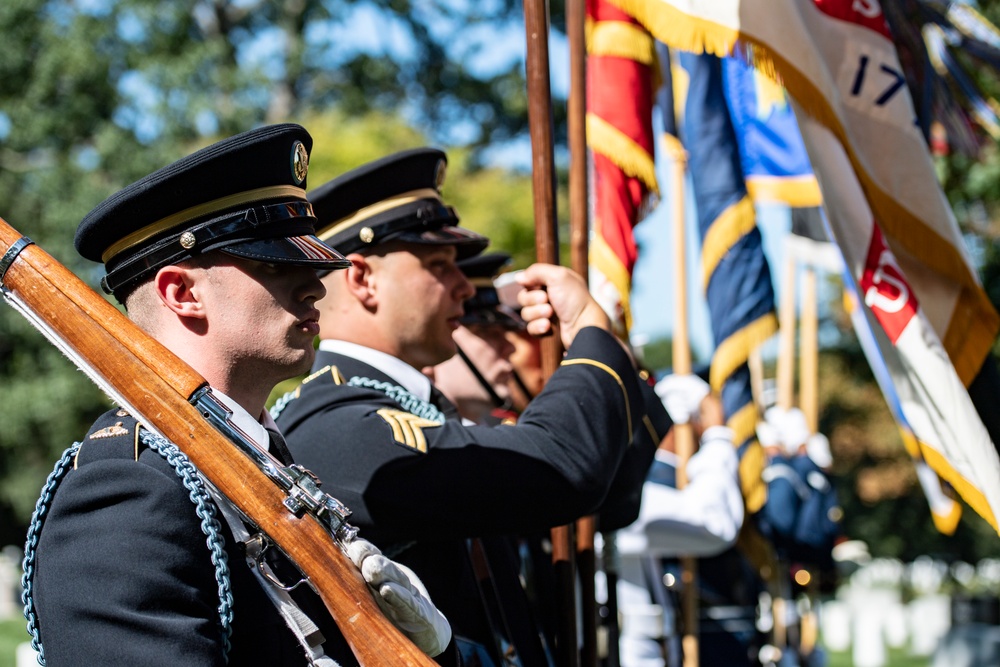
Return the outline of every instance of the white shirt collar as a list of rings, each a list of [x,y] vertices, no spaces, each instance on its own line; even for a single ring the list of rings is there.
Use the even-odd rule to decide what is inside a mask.
[[[431,381],[419,371],[401,360],[386,353],[360,345],[344,341],[327,339],[320,342],[319,349],[325,351],[340,354],[351,357],[372,366],[393,379],[401,386],[415,396],[425,401],[430,401]]]
[[[265,450],[269,450],[270,440],[266,428],[280,431],[267,410],[264,410],[260,419],[256,419],[234,400],[216,389],[212,389],[212,395],[216,398],[232,412],[230,419],[231,423],[251,438],[257,445]]]

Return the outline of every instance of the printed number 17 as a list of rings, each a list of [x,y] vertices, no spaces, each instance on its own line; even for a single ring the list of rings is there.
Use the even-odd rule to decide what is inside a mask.
[[[891,78],[891,80],[875,101],[876,106],[884,106],[900,89],[904,85],[905,81],[903,74],[899,71],[884,64],[880,64],[879,69]],[[868,71],[869,57],[863,54],[859,59],[858,67],[851,90],[852,97],[860,95]]]

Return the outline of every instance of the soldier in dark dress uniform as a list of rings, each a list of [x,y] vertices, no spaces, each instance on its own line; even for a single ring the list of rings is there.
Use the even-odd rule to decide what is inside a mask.
[[[508,332],[523,330],[525,323],[520,317],[519,310],[501,302],[499,293],[493,281],[502,268],[511,263],[511,255],[500,252],[491,252],[458,261],[459,267],[473,285],[476,293],[463,303],[464,313],[454,334],[457,354],[444,362],[423,370],[433,383],[456,407],[461,417],[468,423],[492,425],[516,422],[517,414],[512,408],[508,383],[513,373],[510,357],[516,348],[507,337]]]
[[[474,290],[455,262],[483,251],[488,240],[459,226],[455,212],[441,200],[440,189],[446,162],[440,150],[420,149],[397,154],[359,168],[309,193],[320,221],[319,235],[354,261],[353,268],[323,278],[329,294],[320,304],[324,323],[314,372],[274,411],[295,457],[318,474],[354,512],[352,520],[375,544],[415,570],[453,626],[456,639],[487,648],[495,643],[485,614],[465,583],[474,576],[468,563],[467,537],[526,533],[572,522],[602,506],[616,477],[634,477],[640,485],[656,448],[652,438],[636,436],[647,428],[641,382],[629,352],[610,332],[610,322],[580,278],[567,269],[543,264],[530,267],[518,279],[527,288],[518,296],[529,334],[548,333],[554,314],[567,352],[562,364],[514,425],[468,426],[447,417],[454,407],[437,399],[438,392],[418,369],[438,364],[456,353],[452,335]],[[636,471],[622,470],[626,455]],[[453,660],[449,651],[439,661]]]
[[[248,532],[229,499],[213,494],[190,464],[179,463],[171,444],[154,437],[124,410],[115,408],[99,419],[77,448],[69,450],[61,483],[43,497],[46,512],[36,512],[25,560],[31,627],[49,665],[313,665],[356,664],[340,633],[312,590],[302,585],[292,597],[265,582],[238,544]],[[215,396],[232,411],[231,421],[285,464],[292,462],[264,403],[275,383],[309,370],[319,314],[314,304],[325,292],[316,270],[343,269],[349,262],[314,236],[315,219],[304,192],[311,138],[302,127],[288,124],[258,128],[217,143],[149,175],[106,200],[85,217],[77,232],[76,247],[84,257],[106,264],[105,289],[126,305],[130,318],[207,379]],[[426,652],[440,652],[451,638],[446,622],[402,571],[360,539],[351,555],[357,565],[363,559],[369,584],[395,586],[404,604],[396,609],[378,594],[379,606]],[[284,581],[298,581],[288,561],[275,558],[266,564]]]

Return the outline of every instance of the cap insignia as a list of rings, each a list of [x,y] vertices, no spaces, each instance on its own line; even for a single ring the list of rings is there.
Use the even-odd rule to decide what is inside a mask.
[[[444,182],[446,173],[447,163],[445,159],[440,159],[436,165],[435,174],[435,186],[437,190],[440,190]]]
[[[196,239],[195,235],[191,232],[184,232],[180,237],[179,242],[182,247],[189,250],[194,247],[196,243]]]
[[[308,169],[309,156],[304,145],[301,141],[296,141],[293,146],[291,160],[292,174],[297,185],[301,185],[306,180]]]
[[[359,237],[361,241],[367,244],[371,243],[374,239],[374,232],[371,228],[366,226],[361,229],[359,233]]]
[[[127,435],[129,431],[123,427],[123,422],[119,421],[114,425],[99,430],[90,435],[89,439],[95,440],[98,439],[104,439],[123,435]]]

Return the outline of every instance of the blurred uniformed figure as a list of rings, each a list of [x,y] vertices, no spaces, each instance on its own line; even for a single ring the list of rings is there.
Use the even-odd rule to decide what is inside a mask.
[[[689,485],[681,492],[674,487],[675,460],[672,435],[663,438],[642,490],[637,519],[616,533],[620,568],[617,588],[619,613],[622,623],[620,662],[626,667],[648,667],[679,663],[673,596],[658,583],[663,557],[716,555],[733,545],[743,520],[743,504],[737,472],[738,461],[730,430],[724,426],[720,399],[709,395],[709,385],[696,376],[670,376],[661,380],[649,394],[652,400],[663,404],[674,422],[692,423],[702,446],[688,463]],[[505,253],[486,253],[457,263],[476,288],[476,294],[466,301],[462,325],[454,334],[459,354],[425,372],[455,405],[465,420],[494,424],[513,419],[509,406],[510,355],[514,347],[502,334],[523,331],[523,320],[503,302],[494,278],[510,260]],[[527,577],[536,588],[529,589],[537,616],[546,622],[553,612],[544,597],[552,595],[550,555],[543,553],[535,536],[519,539]],[[635,517],[628,515],[619,524]]]
[[[637,440],[643,398],[631,355],[610,332],[608,317],[590,296],[582,279],[566,268],[536,264],[521,273],[519,301],[527,332],[540,335],[552,331],[551,316],[561,323],[557,330],[567,351],[561,366],[514,426],[466,426],[419,369],[441,363],[457,353],[453,334],[464,314],[463,304],[475,290],[455,262],[482,252],[488,240],[459,226],[456,212],[443,201],[440,193],[447,162],[441,150],[418,149],[395,154],[356,169],[309,193],[320,221],[319,235],[353,261],[353,267],[323,278],[329,293],[319,306],[323,314],[320,349],[312,373],[281,407],[277,418],[297,459],[322,477],[353,510],[352,520],[373,542],[415,570],[452,624],[456,642],[439,661],[453,665],[460,651],[467,659],[531,663],[522,648],[497,643],[488,602],[475,595],[477,578],[466,539],[491,535],[520,534],[568,523],[595,510],[606,500],[616,477],[636,475],[621,466],[627,451],[636,454],[628,460],[644,473],[656,449]]]
[[[544,380],[541,369],[541,362],[540,341],[523,331],[513,331],[508,333],[508,340],[514,345],[514,351],[510,358],[512,365],[512,375],[508,382],[508,390],[512,408],[518,412],[523,411],[532,398],[539,392],[544,385]]]
[[[680,608],[675,592],[665,585],[663,559],[681,556],[714,556],[734,545],[744,517],[743,503],[738,476],[738,463],[731,430],[725,426],[720,399],[710,394],[708,384],[695,375],[669,375],[657,383],[656,390],[674,423],[691,423],[700,446],[686,463],[687,484],[681,491],[676,488],[677,457],[674,452],[672,431],[662,442],[643,488],[639,519],[616,533],[615,542],[619,557],[617,592],[621,624],[620,652],[622,667],[661,667],[681,664],[678,617]]]
[[[425,373],[450,402],[455,405],[460,416],[469,424],[495,425],[506,422],[513,423],[517,415],[512,406],[509,383],[514,372],[510,359],[516,348],[508,337],[508,332],[522,332],[525,326],[518,310],[502,302],[493,280],[511,260],[510,254],[491,252],[460,260],[458,266],[474,286],[475,294],[463,303],[464,313],[453,335],[456,346],[456,355],[437,365],[423,369]]]
[[[457,410],[464,423],[494,426],[515,424],[519,413],[512,409],[508,382],[514,372],[509,358],[515,349],[507,334],[524,332],[525,324],[516,306],[503,302],[494,280],[511,259],[510,255],[500,252],[490,252],[460,260],[456,263],[475,288],[475,293],[464,302],[461,324],[454,332],[457,354],[444,362],[423,371]],[[543,661],[552,665],[552,649],[557,627],[556,611],[558,607],[548,529],[533,535],[509,535],[470,538],[470,547],[480,553],[487,566],[489,579],[480,579],[480,588],[495,592],[497,621],[514,635],[512,643],[519,647],[529,644],[534,657],[520,655],[523,664],[532,664]]]
[[[70,461],[71,466],[32,528],[41,530],[38,545],[26,557],[28,585],[42,651],[49,665],[327,665],[356,663],[331,617],[311,590],[301,586],[293,596],[267,582],[240,548],[249,531],[229,499],[208,491],[195,470],[184,482],[176,460],[126,411],[116,407],[97,420]],[[343,269],[350,263],[314,236],[315,219],[305,193],[311,137],[301,126],[288,124],[258,128],[219,142],[155,172],[106,199],[83,219],[76,234],[76,248],[85,257],[105,264],[104,288],[126,306],[131,319],[207,379],[215,397],[232,412],[231,420],[261,447],[288,465],[292,461],[264,404],[274,384],[308,370],[314,357],[313,339],[319,329],[316,303],[326,292],[316,272]],[[418,590],[419,585],[361,538],[350,547],[354,562],[366,560],[365,575],[382,609],[427,653],[440,653],[451,638],[446,620]],[[288,561],[277,557],[263,565],[287,580],[295,576]],[[387,586],[400,596],[382,598]]]
[[[761,525],[765,535],[775,544],[781,558],[827,571],[833,570],[832,549],[840,533],[841,509],[828,471],[832,461],[828,440],[822,434],[812,433],[801,410],[772,407],[766,411],[766,420],[759,425],[758,430],[767,444],[768,464],[762,475],[768,486],[768,500],[761,512]]]
[[[803,412],[797,408],[783,409],[774,405],[765,412],[765,420],[758,425],[758,435],[768,455],[768,462],[762,476],[768,487],[768,499],[758,516],[760,530],[774,545],[779,562],[775,600],[775,620],[788,626],[788,647],[784,651],[801,664],[822,664],[823,657],[816,647],[815,615],[812,609],[818,596],[832,592],[837,579],[833,558],[833,547],[840,537],[842,512],[829,470],[832,461],[827,438],[821,434],[811,432]]]

